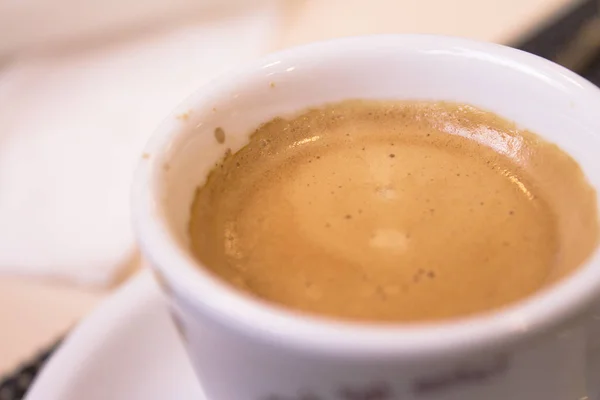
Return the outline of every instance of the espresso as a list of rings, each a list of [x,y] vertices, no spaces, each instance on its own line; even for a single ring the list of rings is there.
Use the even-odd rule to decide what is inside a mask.
[[[316,108],[290,118],[277,118],[262,125],[252,134],[248,144],[234,154],[227,155],[198,190],[191,211],[190,227],[191,247],[200,264],[240,290],[270,302],[309,313],[352,320],[399,322],[429,321],[466,316],[502,307],[528,296],[578,268],[593,251],[599,239],[596,196],[576,162],[560,149],[494,114],[463,104],[437,102],[363,101],[353,100]]]

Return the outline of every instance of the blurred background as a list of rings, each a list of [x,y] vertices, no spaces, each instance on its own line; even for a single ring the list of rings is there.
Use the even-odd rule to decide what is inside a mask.
[[[116,0],[0,0],[0,382],[19,366],[59,339],[100,301],[142,267],[129,222],[129,187],[133,170],[152,131],[177,103],[210,79],[243,62],[282,48],[332,37],[378,33],[429,33],[457,35],[516,46],[558,61],[593,80],[600,76],[594,69],[600,35],[596,20],[597,0]]]

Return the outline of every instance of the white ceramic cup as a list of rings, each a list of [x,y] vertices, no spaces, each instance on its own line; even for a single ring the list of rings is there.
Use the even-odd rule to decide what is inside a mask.
[[[265,303],[237,292],[199,267],[188,249],[187,225],[194,192],[227,149],[236,150],[245,144],[249,135],[261,122],[309,107],[350,98],[434,99],[466,102],[500,114],[554,142],[577,159],[592,185],[600,189],[600,90],[564,68],[530,54],[502,46],[449,37],[402,35],[350,38],[309,45],[274,54],[222,77],[194,94],[159,129],[151,141],[135,178],[133,208],[136,230],[144,254],[162,282],[172,312],[208,400],[567,400],[598,399],[600,376],[596,356],[600,342],[600,322],[594,322],[594,304],[600,302],[600,255],[598,251],[575,273],[554,286],[509,307],[487,314],[448,322],[402,325],[361,324],[311,317]],[[219,126],[226,132],[225,144],[216,142],[213,131]]]

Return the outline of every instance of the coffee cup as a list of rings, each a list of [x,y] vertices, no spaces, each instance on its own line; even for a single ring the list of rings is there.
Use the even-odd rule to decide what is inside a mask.
[[[151,139],[137,171],[133,189],[134,224],[142,251],[156,273],[207,400],[329,400],[508,399],[557,400],[595,398],[600,394],[600,324],[596,311],[600,311],[600,252],[596,252],[571,275],[532,296],[496,311],[447,321],[410,324],[374,324],[322,318],[284,310],[242,294],[200,267],[190,251],[188,232],[191,205],[196,189],[226,152],[241,149],[254,129],[265,121],[313,106],[353,98],[378,99],[439,100],[467,103],[491,111],[555,143],[575,159],[594,188],[600,188],[600,163],[595,153],[600,146],[600,90],[572,72],[533,55],[498,45],[442,36],[392,35],[349,38],[313,44],[274,54],[230,72],[193,94],[166,120]],[[216,127],[227,133],[226,141],[215,139]]]

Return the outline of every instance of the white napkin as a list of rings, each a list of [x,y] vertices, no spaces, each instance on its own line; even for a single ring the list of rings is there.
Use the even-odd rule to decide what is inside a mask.
[[[164,117],[185,97],[216,74],[264,52],[269,48],[280,18],[278,2],[254,2],[253,7],[226,13],[190,26],[171,29],[125,42],[115,42],[75,53],[29,56],[13,62],[0,73],[0,272],[43,275],[97,285],[108,284],[135,259],[135,246],[129,218],[129,188],[133,170],[148,137]]]

